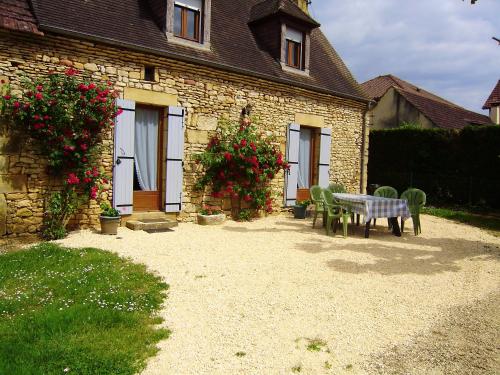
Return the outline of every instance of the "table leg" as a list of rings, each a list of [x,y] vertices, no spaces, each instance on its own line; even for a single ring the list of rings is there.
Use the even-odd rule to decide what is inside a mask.
[[[356,225],[359,226],[360,226],[360,214],[357,214],[356,217]]]
[[[365,238],[369,238],[370,225],[371,221],[371,220],[367,222],[365,228]]]
[[[400,227],[398,221],[396,217],[391,217],[393,218],[389,218],[389,220],[392,226],[392,231],[395,236],[400,237],[401,237],[401,232]]]

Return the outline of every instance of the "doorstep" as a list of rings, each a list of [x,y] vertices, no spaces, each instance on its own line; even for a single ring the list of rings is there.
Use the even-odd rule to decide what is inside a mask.
[[[147,231],[157,231],[170,229],[174,227],[178,226],[175,214],[166,214],[165,212],[161,212],[147,212],[135,213],[127,217],[126,219],[124,218],[123,222],[127,228],[136,231],[142,230]]]

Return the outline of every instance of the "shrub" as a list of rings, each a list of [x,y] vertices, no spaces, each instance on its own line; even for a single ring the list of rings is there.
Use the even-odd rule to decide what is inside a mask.
[[[260,133],[250,119],[246,117],[239,124],[226,121],[220,122],[217,133],[210,141],[205,151],[194,158],[203,168],[202,176],[197,180],[196,189],[203,190],[210,187],[212,197],[217,198],[231,197],[233,204],[233,210],[236,201],[239,207],[242,200],[255,209],[265,208],[267,212],[272,212],[272,202],[270,183],[279,171],[289,168],[272,137],[267,137]]]
[[[37,78],[33,81],[22,79],[22,94],[16,98],[10,94],[10,88],[6,85],[2,86],[1,115],[16,126],[13,128],[27,135],[48,162],[48,173],[63,180],[64,188],[62,192],[53,194],[49,199],[45,221],[46,235],[50,239],[59,237],[63,234],[70,215],[89,199],[96,199],[101,191],[108,183],[108,179],[97,166],[101,155],[102,138],[114,124],[114,120],[122,111],[115,106],[116,92],[111,89],[111,82],[104,84],[91,82],[79,76],[77,70],[70,68],[63,74],[51,74]],[[87,199],[81,199],[82,193]]]

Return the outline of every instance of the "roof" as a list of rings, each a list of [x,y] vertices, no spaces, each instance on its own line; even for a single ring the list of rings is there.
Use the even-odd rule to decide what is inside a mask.
[[[319,27],[320,24],[303,11],[295,2],[287,0],[265,0],[258,3],[252,7],[249,22],[253,22],[278,14],[283,14],[304,22],[305,22],[314,27]]]
[[[42,34],[37,26],[37,22],[34,16],[27,0],[0,0],[0,28],[3,28],[18,31],[35,33],[36,34]]]
[[[248,24],[252,8],[263,0],[216,0],[212,1],[211,28],[211,51],[193,48],[169,42],[165,33],[161,29],[147,1],[137,0],[108,0],[104,1],[86,0],[31,0],[39,29],[45,32],[55,33],[109,44],[116,46],[214,67],[329,94],[364,102],[368,101],[357,82],[322,32],[317,28],[311,31],[311,55],[309,76],[289,72],[282,69],[280,62],[273,58],[270,53],[260,48]],[[276,3],[284,4],[286,11],[310,19],[292,0],[282,0]],[[0,8],[6,3],[13,0],[0,0]],[[27,3],[30,0],[14,0]],[[272,0],[269,4],[273,5],[277,2]]]
[[[487,116],[468,110],[419,87],[392,75],[385,75],[373,79],[361,84],[362,88],[370,98],[378,101],[391,88],[393,88],[439,128],[450,129],[460,129],[471,124],[478,125],[487,125],[491,124],[491,119]]]
[[[497,106],[500,105],[500,80],[499,80],[496,86],[493,90],[491,94],[485,103],[483,107],[483,109],[489,109],[493,106]]]

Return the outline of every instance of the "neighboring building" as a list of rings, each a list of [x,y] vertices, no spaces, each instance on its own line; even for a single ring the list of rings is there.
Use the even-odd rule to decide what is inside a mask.
[[[204,149],[222,117],[237,121],[244,107],[251,105],[253,115],[259,117],[262,130],[275,135],[292,166],[289,176],[279,175],[273,183],[275,192],[281,195],[280,205],[292,206],[299,195],[304,196],[313,183],[343,182],[351,192],[363,191],[366,178],[366,116],[368,101],[360,87],[321,31],[317,22],[308,15],[306,0],[111,0],[103,1],[70,0],[0,0],[0,78],[9,82],[14,90],[18,90],[21,74],[31,77],[75,67],[94,80],[111,81],[121,94],[120,102],[128,111],[119,118],[114,137],[106,142],[101,164],[113,178],[112,202],[126,217],[147,211],[166,212],[180,220],[191,220],[205,197],[193,189],[198,170],[192,156]],[[0,138],[0,233],[17,235],[39,231],[43,215],[44,196],[48,179],[44,164],[32,150],[12,141],[7,133]],[[145,150],[159,154],[158,173],[149,187],[137,183],[137,160]],[[159,131],[154,142],[134,145],[133,138],[144,118]],[[77,214],[75,224],[82,228],[97,225],[99,208],[92,204]],[[158,149],[157,144],[166,144],[165,149]]]
[[[487,116],[467,110],[440,97],[392,75],[385,75],[369,80],[361,85],[365,93],[377,103],[372,111],[373,117],[373,123],[372,128],[379,129],[399,127],[403,123],[419,124],[423,128],[461,129],[469,125],[488,125],[492,122]]]
[[[488,109],[489,111],[491,121],[495,124],[500,125],[500,79],[496,86],[493,90],[491,94],[485,103],[482,109]]]

